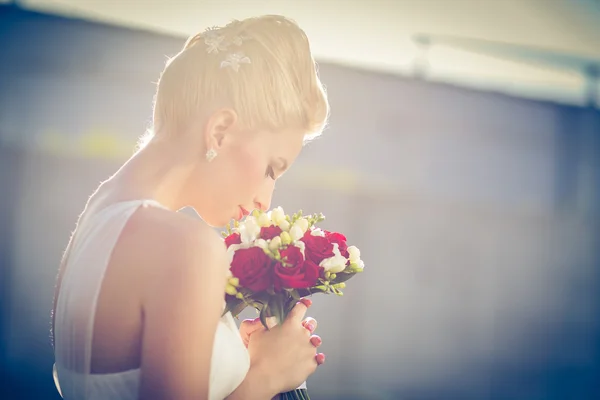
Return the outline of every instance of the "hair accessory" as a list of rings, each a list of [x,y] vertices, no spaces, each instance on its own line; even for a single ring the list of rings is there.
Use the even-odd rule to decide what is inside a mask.
[[[224,52],[228,52],[231,46],[241,47],[246,40],[250,40],[251,38],[243,34],[237,35],[228,40],[227,36],[223,33],[226,28],[221,28],[213,26],[205,30],[202,35],[206,48],[207,53],[212,54],[218,54]],[[230,67],[237,73],[241,64],[250,64],[251,62],[250,58],[240,51],[233,51],[225,56],[225,59],[221,61],[220,68]]]
[[[224,42],[225,36],[219,34],[218,32],[219,28],[215,27],[211,27],[206,30],[203,35],[205,43],[207,47],[207,52],[210,54],[215,53],[215,54],[220,52],[227,51],[227,48]]]
[[[217,156],[217,152],[213,149],[212,148],[207,151],[205,156],[207,161],[210,162]]]
[[[250,64],[251,60],[246,56],[245,56],[243,52],[237,52],[235,53],[231,53],[227,55],[225,60],[221,62],[220,66],[221,68],[230,67],[237,73],[241,64]]]

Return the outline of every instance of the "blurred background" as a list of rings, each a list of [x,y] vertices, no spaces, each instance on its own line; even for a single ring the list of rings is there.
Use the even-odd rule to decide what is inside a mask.
[[[317,318],[328,361],[307,383],[313,399],[496,399],[501,400],[600,399],[600,123],[600,0],[309,0],[185,1],[3,0],[0,13],[0,399],[58,399],[51,375],[53,356],[49,341],[50,312],[58,263],[77,218],[92,190],[131,155],[137,138],[150,124],[154,85],[167,58],[179,51],[187,35],[234,18],[277,13],[293,18],[308,32],[331,103],[332,121],[324,136],[307,147],[292,170],[279,181],[272,205],[326,214],[325,227],[346,233],[350,242],[361,248],[367,270],[349,283],[345,297],[315,297],[311,315]]]

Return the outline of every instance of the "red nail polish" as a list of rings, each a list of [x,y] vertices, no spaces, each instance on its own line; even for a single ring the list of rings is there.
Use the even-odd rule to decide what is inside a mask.
[[[310,307],[312,305],[312,301],[310,299],[304,298],[300,300],[306,307]]]
[[[325,355],[322,353],[318,353],[316,356],[317,361],[319,364],[323,364],[325,361]]]

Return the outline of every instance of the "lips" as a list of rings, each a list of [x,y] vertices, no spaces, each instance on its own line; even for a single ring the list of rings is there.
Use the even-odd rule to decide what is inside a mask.
[[[238,220],[240,220],[244,217],[250,214],[246,209],[240,206],[239,208],[240,212],[239,213]]]

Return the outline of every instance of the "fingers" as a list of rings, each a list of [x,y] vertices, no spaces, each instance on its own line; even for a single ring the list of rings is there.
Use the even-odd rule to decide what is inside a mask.
[[[312,304],[312,300],[305,298],[299,300],[289,314],[288,320],[294,320],[300,322],[304,317],[308,309]]]
[[[241,322],[240,326],[240,330],[242,330],[245,332],[252,332],[258,330],[262,326],[259,318],[254,318],[256,319],[246,319]]]
[[[318,325],[316,320],[315,319],[311,317],[308,317],[303,320],[302,325],[305,328],[311,333],[314,333]]]
[[[240,335],[245,346],[248,347],[250,336],[257,331],[264,330],[264,328],[261,323],[259,318],[254,319],[249,319],[243,320],[240,326]]]
[[[320,365],[324,364],[325,360],[325,354],[321,353],[317,353],[315,357],[317,364]]]
[[[311,344],[315,347],[318,348],[322,343],[322,339],[317,335],[312,335],[310,339]]]

